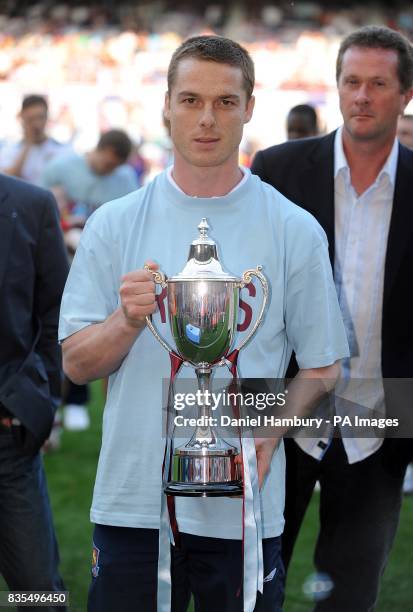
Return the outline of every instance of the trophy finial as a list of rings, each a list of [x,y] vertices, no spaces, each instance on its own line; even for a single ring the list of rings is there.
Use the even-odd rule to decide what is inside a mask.
[[[209,226],[206,218],[202,218],[198,226],[199,233],[197,238],[191,243],[187,263],[182,271],[175,277],[178,279],[187,278],[194,278],[198,279],[204,277],[210,279],[215,278],[224,279],[222,278],[231,279],[235,278],[225,272],[220,263],[217,251],[217,246],[214,240],[208,236]]]
[[[202,218],[200,224],[198,225],[198,229],[200,233],[200,238],[204,240],[208,238],[208,234],[209,226],[206,218]]]

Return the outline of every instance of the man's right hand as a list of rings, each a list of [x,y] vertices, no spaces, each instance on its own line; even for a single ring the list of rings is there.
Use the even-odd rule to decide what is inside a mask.
[[[136,328],[142,328],[146,325],[145,317],[154,313],[157,308],[155,293],[155,284],[151,273],[144,269],[139,269],[128,273],[122,277],[122,283],[120,289],[121,304],[124,317],[129,325]],[[148,261],[144,264],[154,271],[158,269],[158,265],[152,261]]]

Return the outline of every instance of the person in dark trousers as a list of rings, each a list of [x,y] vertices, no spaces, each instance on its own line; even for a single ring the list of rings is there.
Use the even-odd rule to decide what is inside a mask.
[[[61,357],[57,339],[57,327],[60,301],[68,270],[66,253],[61,233],[55,200],[50,193],[17,179],[0,174],[0,571],[12,591],[28,590],[57,591],[65,590],[58,569],[59,559],[44,471],[39,450],[49,434],[61,391]]]
[[[251,171],[313,214],[326,231],[337,291],[350,345],[350,359],[342,360],[342,380],[375,380],[374,388],[364,404],[370,410],[390,413],[395,410],[393,393],[385,379],[413,376],[413,295],[411,277],[413,262],[413,222],[412,195],[413,153],[396,140],[397,120],[412,97],[413,67],[412,46],[401,34],[384,27],[366,27],[352,33],[341,43],[337,60],[337,82],[343,126],[327,136],[285,143],[257,153]],[[403,477],[411,449],[411,440],[345,437],[341,430],[318,440],[287,440],[286,526],[283,537],[283,558],[287,566],[316,481],[320,482],[320,526],[315,553],[315,564],[333,586],[330,595],[316,605],[317,612],[366,612],[374,609],[381,578],[395,537],[400,511]],[[337,414],[349,407],[336,396],[335,409]]]
[[[170,62],[164,112],[170,125],[174,151],[174,164],[141,189],[101,207],[89,218],[71,267],[62,302],[59,331],[65,372],[77,384],[110,375],[104,415],[103,437],[90,517],[94,523],[92,579],[88,603],[89,612],[167,611],[186,612],[192,592],[196,612],[224,611],[229,612],[282,612],[284,583],[279,540],[283,528],[284,468],[283,444],[273,437],[254,438],[258,490],[255,498],[262,509],[263,521],[257,532],[257,553],[262,549],[263,589],[257,591],[257,558],[252,545],[245,546],[245,555],[254,554],[247,573],[242,570],[243,511],[241,499],[181,497],[176,503],[176,519],[181,541],[172,547],[172,565],[168,558],[168,536],[160,519],[162,494],[162,379],[170,374],[170,358],[147,328],[145,316],[151,314],[161,335],[170,333],[161,295],[157,310],[153,277],[143,266],[146,261],[163,266],[168,276],[180,268],[202,214],[213,224],[214,236],[225,254],[225,262],[237,275],[250,260],[261,261],[273,292],[259,336],[240,354],[243,376],[283,377],[294,345],[300,366],[299,381],[310,382],[323,391],[332,387],[339,370],[337,361],[349,353],[328,259],[326,236],[315,219],[239,165],[239,150],[244,124],[251,120],[254,104],[254,67],[248,52],[230,39],[213,36],[190,37],[175,51]],[[259,302],[254,291],[247,304],[252,317],[242,318],[241,338],[257,317]],[[254,522],[247,508],[245,521]]]

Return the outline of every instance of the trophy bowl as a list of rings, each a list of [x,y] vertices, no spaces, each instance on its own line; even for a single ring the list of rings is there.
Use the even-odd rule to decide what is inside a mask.
[[[257,329],[262,320],[268,295],[268,285],[260,267],[246,271],[241,278],[230,275],[223,270],[218,258],[216,244],[207,234],[209,227],[204,217],[198,227],[200,235],[191,245],[188,260],[182,272],[168,279],[159,271],[151,271],[155,282],[167,288],[169,323],[177,352],[184,362],[195,369],[201,399],[198,405],[199,414],[207,424],[210,419],[210,409],[207,399],[210,388],[212,368],[226,364],[226,357],[233,345],[237,324],[239,296],[240,290],[256,275],[263,288],[263,301],[256,321],[248,335],[239,346],[238,351],[248,342]],[[163,484],[165,494],[179,496],[240,496],[243,492],[241,461],[237,460],[239,450],[220,437],[212,425],[196,426],[191,439],[184,445],[174,449],[171,470],[171,480]],[[157,339],[168,352],[175,352],[160,336],[148,316],[147,325]]]
[[[196,368],[199,363],[207,363],[212,364],[227,354],[232,345],[237,323],[239,281],[219,280],[175,280],[171,279],[168,283],[168,306],[171,331],[179,354]]]

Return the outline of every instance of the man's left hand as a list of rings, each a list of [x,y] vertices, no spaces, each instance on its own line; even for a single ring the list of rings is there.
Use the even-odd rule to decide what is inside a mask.
[[[275,438],[255,438],[255,446],[256,450],[257,466],[259,485],[259,489],[261,490],[264,480],[270,468],[272,458],[275,450],[279,444],[280,438],[273,437]]]
[[[256,451],[257,467],[259,485],[259,489],[261,490],[265,477],[269,471],[273,454],[280,441],[280,438],[273,437],[275,438],[256,438],[254,439]],[[235,461],[241,464],[242,460],[241,455],[238,455]]]

